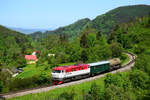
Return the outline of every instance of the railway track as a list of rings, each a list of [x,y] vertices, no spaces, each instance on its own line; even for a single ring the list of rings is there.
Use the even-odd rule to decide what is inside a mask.
[[[59,85],[52,85],[45,87],[41,87],[32,89],[22,90],[24,91],[19,91],[14,93],[10,93],[2,94],[2,97],[7,98],[11,98],[19,96],[23,96],[24,95],[37,93],[44,92],[54,89],[58,88],[65,87],[72,85],[78,84],[89,81],[94,80],[98,78],[103,77],[107,74],[109,73],[104,73],[93,77],[90,77],[85,79],[74,81],[67,83],[66,83]],[[121,72],[129,70],[134,66],[135,62],[135,60],[136,56],[134,54],[130,53],[126,53],[129,57],[130,60],[126,63],[128,64],[123,65],[123,67],[119,69],[109,72],[110,73],[115,74],[113,73],[120,72]]]

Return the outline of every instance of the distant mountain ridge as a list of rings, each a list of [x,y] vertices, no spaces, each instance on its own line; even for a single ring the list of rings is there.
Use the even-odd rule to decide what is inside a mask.
[[[47,30],[52,30],[50,29],[40,29],[36,28],[38,29],[33,29],[21,28],[12,27],[8,27],[8,28],[25,34],[30,34],[38,31],[45,32]]]
[[[81,32],[86,26],[90,21],[90,19],[86,18],[79,20],[75,22],[74,23],[67,26],[61,27],[55,30],[51,31],[47,31],[42,34],[41,32],[36,32],[32,34],[29,35],[32,36],[34,40],[37,36],[37,38],[44,37],[48,34],[66,34],[69,38],[73,38],[80,34]]]
[[[87,18],[79,20],[76,22],[67,26],[63,27],[61,27],[53,31],[47,31],[42,34],[38,34],[34,33],[31,35],[33,38],[38,37],[38,38],[42,36],[42,37],[47,35],[48,34],[64,34],[68,35],[69,38],[74,38],[80,35],[84,28],[85,30],[87,26],[92,28],[96,30],[97,31],[101,31],[102,34],[110,34],[112,30],[116,24],[125,23],[134,19],[137,17],[141,17],[148,14],[150,11],[150,6],[148,5],[131,5],[129,6],[124,6],[116,8],[102,15],[97,16],[95,19],[91,20]]]

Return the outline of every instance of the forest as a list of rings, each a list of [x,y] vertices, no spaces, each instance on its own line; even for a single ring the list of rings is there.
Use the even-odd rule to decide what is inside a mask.
[[[107,13],[100,15],[95,18],[91,20],[88,18],[81,19],[77,21],[72,24],[62,27],[59,28],[55,30],[51,31],[47,31],[42,34],[42,32],[36,32],[30,35],[34,38],[34,39],[46,37],[49,34],[66,34],[69,38],[69,40],[72,40],[79,36],[80,36],[81,32],[88,26],[96,30],[97,31],[101,31],[101,33],[106,35],[111,33],[116,24],[119,24],[131,21],[135,19],[136,17],[140,17],[144,16],[149,13],[150,7],[149,5],[133,5],[131,6],[125,6],[116,8],[107,12]]]
[[[150,56],[150,10],[149,13],[145,15],[137,16],[139,18],[135,18],[129,21],[125,21],[121,23],[115,24],[111,31],[109,35],[104,34],[103,30],[95,28],[89,24],[85,25],[89,20],[87,19],[81,23],[84,28],[79,27],[81,33],[79,34],[77,30],[76,33],[78,34],[75,39],[70,39],[70,36],[64,33],[60,34],[48,34],[42,38],[33,38],[29,35],[25,35],[21,33],[11,30],[0,25],[0,88],[0,92],[3,93],[41,86],[47,85],[51,83],[51,75],[50,73],[52,68],[61,65],[59,64],[87,63],[110,59],[116,57],[121,59],[122,62],[128,57],[124,54],[124,50],[125,51],[131,52],[137,55],[135,65],[132,70],[126,73],[118,73],[114,75],[108,74],[104,79],[104,89],[101,89],[102,85],[95,82],[92,83],[89,90],[81,90],[84,91],[80,94],[77,94],[73,89],[69,92],[64,92],[54,99],[55,100],[72,100],[77,97],[83,97],[82,100],[145,100],[150,98],[150,64],[149,60]],[[32,75],[27,77],[21,76],[16,77],[12,77],[8,70],[12,71],[17,68],[22,68],[25,70],[26,67],[33,68],[41,70]],[[34,64],[28,65],[26,59],[25,61],[24,56],[33,52],[34,51],[38,51],[38,61]],[[48,53],[55,54],[55,56],[48,56]],[[30,74],[34,72],[28,72],[25,74]],[[51,100],[50,97],[44,100]],[[38,34],[43,34],[42,32]],[[59,30],[66,29],[64,28]]]

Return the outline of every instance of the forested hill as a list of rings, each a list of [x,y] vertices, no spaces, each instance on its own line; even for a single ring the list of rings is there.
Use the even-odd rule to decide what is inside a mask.
[[[97,31],[101,31],[104,34],[110,34],[115,25],[118,24],[125,22],[131,21],[137,17],[140,17],[146,15],[150,10],[150,6],[148,5],[134,5],[130,6],[127,6],[119,7],[110,11],[105,14],[98,16],[94,19],[91,21],[87,18],[80,20],[70,25],[63,27],[61,27],[53,31],[48,31],[42,34],[38,32],[38,33],[39,34],[35,33],[31,35],[34,38],[38,38],[44,36],[46,36],[46,34],[64,34],[68,35],[69,38],[73,38],[79,35],[81,32],[87,25],[88,23],[88,26],[97,30]]]
[[[29,48],[32,48],[31,43],[32,39],[28,36],[18,32],[14,31],[2,26],[0,26],[0,66],[5,66],[3,67],[9,66],[13,67],[12,66],[16,67],[23,64],[24,63],[25,63],[24,57],[24,53],[28,51]]]
[[[110,40],[116,41],[120,43],[121,45],[122,43],[123,48],[130,49],[132,49],[135,54],[144,54],[149,55],[150,53],[150,42],[149,44],[150,40],[150,12],[149,15],[139,18],[133,21],[128,23],[124,23],[115,27],[115,31],[113,31],[110,37]]]
[[[42,34],[41,32],[36,32],[32,34],[29,35],[33,37],[33,39],[38,38],[43,36],[44,37],[48,34],[66,34],[68,37],[73,38],[79,35],[83,29],[87,24],[89,21],[90,23],[90,19],[87,18],[79,20],[74,23],[67,26],[61,27],[53,31],[46,31],[46,32]]]
[[[137,17],[141,17],[148,14],[150,10],[150,6],[148,5],[136,5],[132,6],[127,6],[119,7],[110,11],[105,14],[98,16],[93,20],[89,23],[89,26],[99,31],[99,30],[104,34],[110,34],[110,33],[116,24],[118,24],[131,21],[135,19]]]

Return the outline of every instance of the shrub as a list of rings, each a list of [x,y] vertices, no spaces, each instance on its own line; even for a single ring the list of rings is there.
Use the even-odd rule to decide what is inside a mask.
[[[136,68],[149,74],[150,76],[150,61],[149,63],[150,56],[148,55],[146,55],[142,54],[141,56],[140,54],[136,60],[135,67]]]
[[[122,55],[122,49],[123,51],[121,44],[117,43],[117,41],[115,44],[115,42],[111,44],[110,47],[110,48],[112,52],[112,57],[118,57]]]
[[[50,75],[45,72],[44,72],[40,75],[35,76],[28,78],[22,78],[24,79],[20,78],[15,78],[11,79],[10,83],[8,84],[9,90],[10,91],[20,90],[30,88],[36,87],[40,85],[46,85],[51,83],[51,79]]]
[[[3,86],[2,81],[0,81],[0,92],[2,92],[2,90]]]
[[[120,73],[118,73],[114,75],[110,74],[107,75],[104,81],[105,83],[105,87],[110,87],[108,86],[113,85],[123,88],[125,90],[129,90],[127,89],[131,88],[131,83],[128,77],[127,76]]]
[[[40,76],[38,76],[36,84],[40,85],[43,84],[50,84],[51,82],[51,77],[47,74],[45,73],[47,72],[43,72]]]
[[[69,94],[68,92],[64,92],[58,96],[58,100],[74,100],[75,95],[76,95],[74,91],[75,90],[71,90],[71,92]]]
[[[91,88],[89,92],[91,99],[92,100],[99,100],[100,98],[101,93],[100,95],[101,92],[100,89],[100,85],[99,87],[95,82],[91,85]]]
[[[15,78],[10,81],[9,86],[9,90],[11,91],[24,89],[33,87],[37,86],[35,83],[37,79],[37,77],[33,77],[31,78],[25,78],[23,79],[19,78]]]
[[[148,89],[149,89],[149,82],[150,84],[149,76],[145,73],[143,71],[137,70],[135,70],[131,72],[129,78],[131,82],[133,87],[135,88]]]
[[[102,97],[103,100],[135,100],[135,96],[134,98],[133,93],[128,91],[129,92],[125,92],[123,88],[115,86],[116,85],[110,85],[110,86],[106,88]]]

